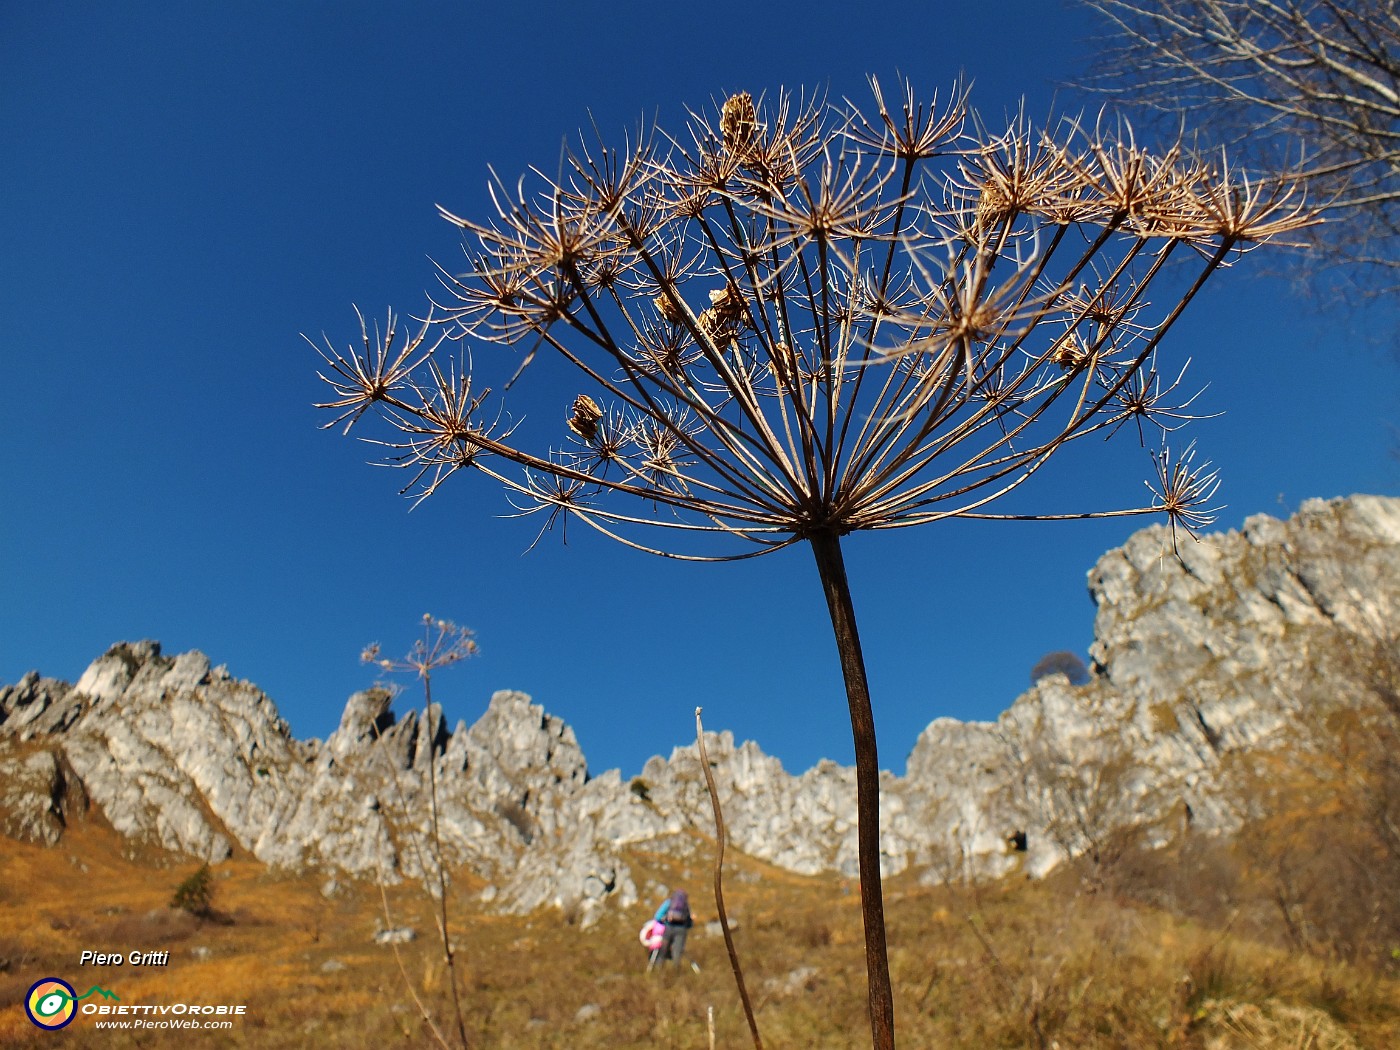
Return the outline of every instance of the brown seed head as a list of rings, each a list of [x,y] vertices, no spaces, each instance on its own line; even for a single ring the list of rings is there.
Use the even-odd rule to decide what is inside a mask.
[[[1050,356],[1051,361],[1067,372],[1076,372],[1082,369],[1090,361],[1092,354],[1081,338],[1076,333],[1072,333],[1053,349]]]
[[[664,320],[671,324],[678,325],[683,323],[684,315],[678,303],[668,293],[654,296],[653,303]]]
[[[741,92],[728,98],[723,105],[721,112],[720,128],[725,146],[730,150],[737,153],[746,152],[753,144],[758,130],[755,106],[751,95],[747,92]]]
[[[597,437],[597,426],[603,414],[597,403],[589,396],[581,394],[576,397],[572,407],[572,414],[566,423],[571,430],[586,441],[592,442]]]
[[[705,334],[715,340],[724,341],[734,337],[745,322],[745,307],[742,292],[731,283],[724,288],[713,290],[709,293],[711,307],[702,312],[698,318],[700,327]]]
[[[744,316],[744,302],[742,294],[736,286],[730,284],[721,289],[712,290],[709,294],[712,309],[719,320],[727,324],[738,324]]]
[[[983,184],[976,206],[974,220],[974,229],[979,232],[986,232],[1017,213],[1017,206],[1001,185],[990,181]]]
[[[714,309],[710,308],[701,312],[697,319],[700,329],[708,336],[713,339],[721,340],[727,335],[727,329]]]

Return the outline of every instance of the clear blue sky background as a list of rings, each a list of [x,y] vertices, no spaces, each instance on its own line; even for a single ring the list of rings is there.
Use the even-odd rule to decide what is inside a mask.
[[[72,680],[113,641],[154,637],[170,652],[196,647],[269,692],[299,737],[330,733],[349,693],[373,680],[357,659],[365,642],[406,650],[425,610],[475,627],[482,656],[440,679],[449,718],[476,719],[493,689],[520,688],[574,726],[592,768],[636,772],[646,758],[692,738],[694,706],[704,705],[708,727],[755,740],[796,772],[824,756],[848,763],[852,752],[836,657],[814,568],[801,548],[737,566],[677,565],[628,551],[578,527],[524,555],[534,525],[497,518],[510,507],[486,478],[466,477],[412,513],[396,493],[401,476],[364,466],[371,450],[318,429],[316,358],[297,333],[353,335],[351,304],[416,312],[434,275],[428,258],[455,259],[458,239],[433,206],[483,216],[488,164],[507,176],[556,161],[562,138],[589,118],[619,134],[647,113],[678,129],[687,104],[789,84],[865,99],[864,74],[908,74],[926,96],[966,71],[979,109],[994,118],[1027,96],[1032,114],[1048,112],[1057,86],[1085,73],[1094,50],[1090,17],[1051,0],[966,4],[885,2],[860,12],[849,3],[376,3],[295,1],[288,3],[10,3],[0,13],[0,293],[5,307],[0,339],[0,683],[33,669]],[[992,719],[1026,687],[1030,666],[1049,649],[1087,650],[1093,631],[1084,573],[1143,521],[1082,524],[954,524],[851,539],[846,547],[875,695],[883,764],[900,772],[918,733],[934,716]],[[1361,307],[1324,315],[1250,261],[1216,281],[1169,342],[1169,360],[1193,357],[1195,379],[1212,384],[1200,406],[1229,413],[1193,429],[1225,480],[1223,527],[1254,513],[1289,513],[1305,497],[1396,491],[1396,365],[1365,333],[1394,330],[1394,316]],[[1051,510],[1137,505],[1150,463],[1131,439],[1051,468]]]

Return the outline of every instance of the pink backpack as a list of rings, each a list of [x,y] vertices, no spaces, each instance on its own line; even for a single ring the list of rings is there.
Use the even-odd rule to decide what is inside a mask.
[[[642,928],[639,935],[639,940],[650,953],[659,949],[662,943],[665,932],[665,925],[651,918]]]

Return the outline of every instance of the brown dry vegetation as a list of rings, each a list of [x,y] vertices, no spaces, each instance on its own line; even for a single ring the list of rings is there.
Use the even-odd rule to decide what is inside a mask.
[[[912,1047],[1198,1048],[1202,1050],[1400,1046],[1400,974],[1382,964],[1291,946],[1260,881],[1231,846],[1205,841],[1151,854],[1128,853],[1107,879],[1069,869],[1046,881],[927,887],[908,875],[890,881],[889,925],[901,1042]],[[371,941],[383,920],[376,888],[360,884],[327,901],[315,876],[281,876],[246,858],[215,867],[215,902],[222,921],[203,922],[168,907],[172,889],[198,867],[124,857],[125,843],[95,822],[73,830],[55,850],[4,842],[0,867],[0,1044],[21,1046],[124,1047],[429,1046],[390,950]],[[654,901],[612,912],[593,930],[581,931],[550,911],[518,919],[487,914],[474,903],[481,882],[464,877],[452,906],[473,1047],[705,1048],[706,1012],[713,1005],[720,1048],[749,1045],[721,938],[703,931],[705,866],[642,853],[632,856],[638,884],[684,882],[693,887],[699,926],[689,945],[701,973],[648,973],[635,934]],[[846,1048],[866,1038],[859,900],[855,885],[833,877],[803,878],[740,857],[726,890],[766,1046]],[[247,1003],[247,1013],[230,1032],[110,1032],[81,1015],[60,1037],[31,1029],[18,1004],[31,982],[52,974],[84,989],[97,982],[130,1003],[191,1001]],[[446,990],[427,897],[405,886],[390,894],[396,921],[416,926],[421,937],[402,951],[408,972],[422,998],[445,1017]],[[83,948],[171,950],[167,968],[77,967]],[[576,1016],[589,1003],[599,1008],[590,1020]]]
[[[1327,687],[1313,696],[1304,682],[1286,750],[1227,756],[1221,775],[1252,819],[1231,839],[1184,828],[1170,848],[1146,851],[1132,832],[1103,835],[1095,850],[1044,879],[922,886],[915,871],[887,881],[890,960],[901,1045],[912,1048],[1074,1050],[1389,1050],[1400,1043],[1400,649],[1389,636],[1309,651]],[[443,1021],[450,1001],[431,899],[415,885],[388,892],[394,923],[415,926],[421,937],[400,951],[412,995],[391,949],[372,943],[385,918],[376,886],[350,883],[329,900],[320,893],[324,876],[276,873],[243,855],[213,869],[213,915],[206,919],[169,907],[172,894],[200,865],[137,849],[96,818],[75,823],[52,850],[0,838],[0,1045],[95,1047],[424,1047],[433,1045],[414,1006],[415,993]],[[479,905],[480,878],[460,874],[448,899],[471,1048],[704,1049],[707,1011],[714,1010],[718,1048],[751,1045],[721,937],[706,932],[710,845],[699,840],[689,859],[636,850],[629,855],[633,877],[649,896],[629,910],[614,907],[589,931],[551,910],[523,918],[494,915]],[[868,1036],[859,892],[855,883],[832,876],[806,878],[740,856],[726,868],[726,899],[766,1048],[859,1047]],[[80,1016],[60,1035],[34,1030],[19,1005],[30,984],[48,975],[114,990],[124,1003],[243,1003],[248,1012],[227,1032],[97,1030],[92,1016]],[[635,932],[652,911],[656,886],[689,886],[699,924],[688,947],[701,972],[648,972]],[[77,966],[82,951],[170,951],[168,967]],[[1115,794],[1111,776],[1098,789]]]

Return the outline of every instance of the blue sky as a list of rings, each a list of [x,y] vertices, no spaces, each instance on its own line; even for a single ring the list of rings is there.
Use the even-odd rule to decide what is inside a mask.
[[[592,767],[635,773],[648,756],[692,739],[694,706],[705,707],[707,727],[754,739],[793,771],[852,755],[844,695],[815,569],[802,548],[739,565],[679,565],[632,552],[578,527],[525,553],[534,524],[499,518],[511,509],[487,478],[467,477],[410,513],[398,475],[365,466],[371,450],[317,428],[318,360],[298,333],[350,340],[356,303],[369,315],[418,310],[436,259],[456,258],[458,239],[433,206],[484,216],[488,164],[507,177],[557,159],[561,141],[591,117],[606,134],[628,131],[642,114],[678,128],[686,106],[787,84],[863,99],[865,74],[907,74],[925,96],[966,72],[979,110],[992,119],[1027,97],[1031,114],[1046,113],[1093,56],[1089,16],[1050,0],[985,4],[882,3],[872,16],[843,3],[543,3],[522,6],[468,3],[8,4],[0,15],[0,294],[5,300],[0,369],[0,683],[33,669],[72,680],[113,641],[153,637],[171,652],[196,647],[269,692],[299,737],[332,731],[348,694],[373,680],[357,657],[370,640],[400,652],[427,610],[476,628],[482,655],[439,679],[449,718],[476,719],[494,689],[519,688],[573,725]],[[1060,524],[957,523],[849,539],[846,553],[869,666],[884,766],[900,771],[920,729],[935,717],[994,718],[1027,684],[1029,667],[1048,649],[1086,650],[1093,631],[1084,573],[1143,520]],[[1251,258],[1211,285],[1168,341],[1168,361],[1192,357],[1195,381],[1211,385],[1198,407],[1228,414],[1192,428],[1224,479],[1222,527],[1256,513],[1290,513],[1305,497],[1396,491],[1400,478],[1391,428],[1400,376],[1381,332],[1394,332],[1394,312],[1362,305],[1323,312]],[[1073,510],[1138,504],[1150,464],[1128,439],[1050,468],[1053,500]]]

